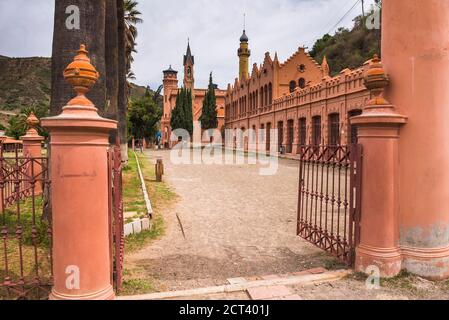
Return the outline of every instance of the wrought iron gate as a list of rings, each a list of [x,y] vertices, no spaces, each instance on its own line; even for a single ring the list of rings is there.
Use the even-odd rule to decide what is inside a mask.
[[[124,218],[122,192],[122,162],[120,145],[119,141],[115,146],[111,146],[109,150],[109,186],[110,194],[109,198],[110,218],[110,238],[111,268],[112,272],[111,277],[115,289],[118,293],[122,288],[123,276],[124,250]]]
[[[48,204],[50,184],[48,173],[48,157],[34,158],[20,155],[18,147],[14,152],[3,153],[3,149],[0,145],[0,274],[0,299],[47,299],[52,283],[52,239],[51,216]]]
[[[361,172],[362,160],[362,149],[360,145],[352,145],[350,146],[306,146],[300,148],[300,175],[298,209],[298,227],[297,234],[306,240],[335,256],[343,262],[349,265],[353,265],[355,248],[359,241],[360,237]]]

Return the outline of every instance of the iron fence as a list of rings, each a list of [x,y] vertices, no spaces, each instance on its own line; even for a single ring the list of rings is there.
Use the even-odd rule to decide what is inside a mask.
[[[298,205],[298,235],[322,249],[332,254],[349,265],[353,264],[355,247],[359,240],[360,199],[361,191],[361,145],[352,145],[350,146],[303,146],[299,147],[300,161],[300,181]]]
[[[50,182],[48,174],[48,157],[35,158],[19,156],[16,148],[16,155],[11,157],[0,156],[0,235],[1,239],[0,252],[0,299],[47,299],[52,283],[52,237],[51,218],[48,206],[48,198],[50,187]]]
[[[122,161],[120,145],[118,141],[117,144],[109,148],[108,158],[109,162],[109,189],[110,235],[111,268],[112,272],[111,277],[112,282],[116,291],[120,292],[122,288],[123,278],[124,250],[124,217],[122,191]]]

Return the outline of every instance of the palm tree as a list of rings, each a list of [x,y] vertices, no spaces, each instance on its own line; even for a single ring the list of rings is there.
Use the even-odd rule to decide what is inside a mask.
[[[52,53],[52,89],[50,109],[51,115],[56,115],[60,113],[62,108],[74,95],[73,88],[63,79],[63,71],[73,59],[75,51],[79,48],[80,44],[86,45],[93,64],[101,75],[100,79],[88,94],[88,96],[100,111],[104,111],[106,104],[106,85],[105,36],[106,0],[86,1],[78,1],[77,5],[79,9],[80,17],[82,21],[88,21],[88,23],[81,23],[79,29],[67,29],[66,24],[67,17],[66,9],[73,4],[73,0],[57,0],[55,4],[54,29]]]
[[[132,62],[134,61],[133,54],[137,52],[136,47],[137,45],[136,40],[138,35],[137,24],[143,23],[143,19],[140,18],[141,14],[137,9],[138,2],[134,0],[124,0],[124,8],[125,34],[127,62],[126,63],[128,73],[131,69]]]

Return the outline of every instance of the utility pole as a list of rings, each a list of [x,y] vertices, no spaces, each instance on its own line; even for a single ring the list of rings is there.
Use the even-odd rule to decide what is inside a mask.
[[[366,0],[361,0],[362,8],[363,21],[364,19],[365,21],[365,10],[364,1]]]

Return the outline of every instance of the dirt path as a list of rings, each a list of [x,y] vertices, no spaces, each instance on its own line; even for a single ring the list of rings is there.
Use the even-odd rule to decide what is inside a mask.
[[[173,165],[169,160],[169,152],[147,153],[150,162],[155,155],[163,156],[166,169],[165,179],[173,190],[179,195],[179,200],[170,211],[164,213],[166,228],[166,235],[145,249],[128,257],[126,267],[141,278],[149,279],[155,287],[155,291],[169,291],[225,284],[228,278],[247,277],[258,275],[280,274],[305,270],[324,265],[323,260],[333,260],[313,246],[295,236],[296,224],[297,189],[299,172],[297,163],[289,160],[280,160],[278,173],[274,176],[263,177],[259,175],[259,165],[222,166],[218,165]]]
[[[228,284],[227,278],[245,278],[250,281],[262,276],[275,277],[319,267],[335,268],[337,261],[312,245],[295,236],[296,230],[297,180],[299,175],[297,162],[281,159],[277,175],[265,177],[259,175],[260,165],[219,166],[174,165],[170,162],[169,152],[146,153],[148,161],[155,162],[155,156],[163,156],[166,169],[165,181],[179,196],[177,203],[169,210],[162,212],[166,228],[166,234],[147,248],[127,257],[126,266],[127,272],[133,278],[151,283],[151,292],[161,292],[200,288]],[[380,290],[367,290],[363,276],[353,274],[347,278],[331,283],[325,283],[307,286],[290,286],[290,290],[302,299],[312,300],[323,299],[337,300],[380,299],[394,300],[403,299],[449,299],[449,282],[436,283],[408,275],[383,281]],[[184,299],[250,299],[246,291],[237,293],[187,297]]]

